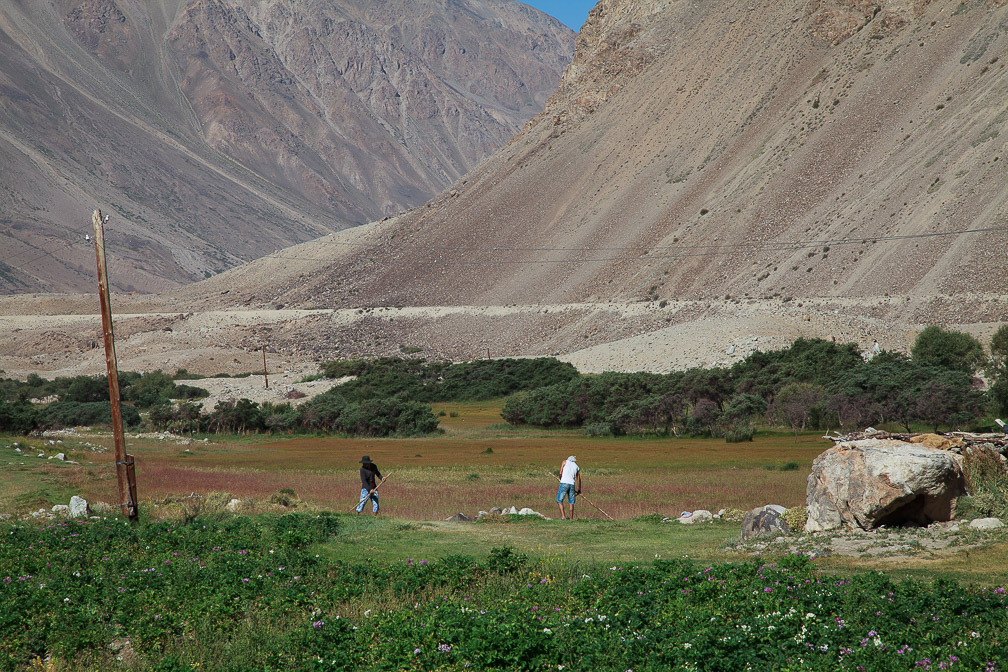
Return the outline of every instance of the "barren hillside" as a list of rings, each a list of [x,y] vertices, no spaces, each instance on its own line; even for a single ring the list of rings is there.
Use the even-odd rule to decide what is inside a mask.
[[[802,335],[906,351],[923,324],[937,323],[968,331],[985,342],[1008,314],[1006,143],[1008,136],[1008,4],[983,0],[959,1],[715,0],[601,0],[578,37],[576,54],[548,105],[510,143],[426,204],[403,214],[291,247],[160,297],[116,297],[123,369],[251,370],[260,365],[263,346],[272,361],[309,370],[331,357],[411,353],[424,357],[556,355],[586,370],[666,370],[736,361],[753,350],[782,347]],[[99,350],[88,350],[99,331],[91,297],[25,297],[0,303],[0,367],[13,371],[98,372],[104,364]],[[54,316],[43,320],[24,316],[33,309]]]
[[[576,57],[547,108],[509,145],[429,203],[394,220],[371,226],[365,238],[352,244],[325,239],[296,253],[322,262],[306,277],[248,288],[249,299],[305,306],[557,303],[577,301],[818,297],[864,298],[869,312],[894,310],[873,305],[874,296],[903,296],[909,304],[895,309],[913,319],[978,320],[1004,317],[1007,239],[1005,142],[1008,119],[1008,7],[994,2],[843,2],[832,0],[739,3],[656,0],[603,0],[592,12],[578,40]],[[964,302],[955,297],[967,290],[977,299]]]
[[[548,16],[512,0],[307,0],[300,2],[232,0],[13,0],[0,6],[0,292],[79,290],[93,283],[94,259],[85,238],[95,206],[109,214],[109,260],[120,268],[113,285],[120,290],[155,291],[198,280],[265,253],[419,205],[462,175],[514,135],[551,95],[572,54],[574,33]]]

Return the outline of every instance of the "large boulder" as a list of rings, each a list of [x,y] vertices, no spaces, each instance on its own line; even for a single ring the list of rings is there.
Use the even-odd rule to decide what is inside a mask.
[[[748,539],[761,536],[770,536],[791,533],[788,524],[784,517],[785,507],[778,505],[768,505],[755,508],[746,513],[741,524],[741,539]]]
[[[961,456],[947,451],[908,443],[894,439],[861,439],[839,444],[821,454],[813,462],[807,485],[807,512],[806,533],[847,527],[867,530],[882,526],[922,525],[951,519],[955,499],[967,493]]]

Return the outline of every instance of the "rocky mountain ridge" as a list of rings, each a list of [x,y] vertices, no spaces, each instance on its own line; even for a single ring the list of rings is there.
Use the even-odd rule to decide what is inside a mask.
[[[581,32],[574,60],[548,103],[507,145],[420,208],[294,246],[159,297],[116,297],[123,321],[125,367],[241,372],[261,365],[264,346],[272,358],[311,370],[326,359],[412,353],[427,359],[555,355],[585,371],[677,369],[731,364],[754,351],[786,347],[797,337],[817,337],[907,352],[923,324],[940,324],[969,332],[985,343],[1008,316],[1005,140],[1008,120],[1008,5],[984,0],[914,2],[780,1],[602,0]],[[98,334],[86,299],[20,297],[0,303],[1,322],[21,331],[0,344],[0,366],[10,371],[100,371],[104,361],[81,334]],[[39,305],[52,318],[26,318]]]
[[[20,0],[0,6],[0,156],[6,169],[0,175],[0,216],[5,234],[0,269],[0,291],[77,290],[94,282],[93,253],[84,242],[93,207],[111,215],[107,241],[117,289],[158,291],[203,278],[262,254],[416,206],[461,176],[509,138],[544,105],[571,56],[575,34],[550,17],[512,0],[381,0],[307,0],[299,2],[232,0]]]
[[[876,296],[906,296],[897,317],[915,321],[987,319],[1005,315],[1003,255],[1008,245],[1003,131],[1006,121],[1008,9],[1000,2],[756,2],[751,4],[610,0],[593,9],[558,92],[519,137],[426,206],[362,231],[353,244],[322,240],[296,253],[323,260],[297,281],[272,284],[249,294],[249,300],[315,307],[358,305],[480,305],[639,300],[863,298],[871,311]],[[980,303],[934,302],[968,290]]]

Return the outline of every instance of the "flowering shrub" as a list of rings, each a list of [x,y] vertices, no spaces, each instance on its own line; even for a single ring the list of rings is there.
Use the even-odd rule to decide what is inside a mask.
[[[198,518],[188,524],[158,523],[132,526],[119,520],[70,521],[53,524],[0,524],[0,669],[25,669],[50,655],[60,669],[123,669],[115,654],[128,639],[135,653],[130,670],[425,670],[429,669],[586,670],[967,670],[1008,670],[1008,599],[1003,588],[969,588],[949,581],[896,581],[878,571],[842,577],[820,575],[806,557],[793,555],[774,563],[699,565],[687,560],[658,560],[642,566],[579,567],[535,562],[509,549],[493,549],[486,561],[457,555],[430,561],[407,557],[398,562],[347,563],[329,559],[337,546],[327,546],[340,536],[340,516],[288,514],[278,518]]]

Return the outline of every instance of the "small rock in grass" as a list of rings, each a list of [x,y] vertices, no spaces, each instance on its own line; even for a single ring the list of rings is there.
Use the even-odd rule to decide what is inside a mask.
[[[713,514],[707,510],[696,510],[688,516],[680,517],[678,521],[682,524],[689,524],[709,522],[714,518]]]
[[[83,498],[75,495],[71,499],[69,505],[69,514],[71,518],[84,517],[88,516],[90,512],[87,501]]]
[[[53,514],[60,515],[65,517],[69,516],[70,506],[59,504],[53,506],[51,510]]]
[[[1004,527],[1004,523],[997,518],[987,517],[989,518],[981,518],[970,521],[969,526],[970,528],[978,530],[990,530]]]

